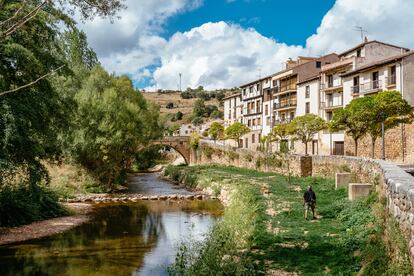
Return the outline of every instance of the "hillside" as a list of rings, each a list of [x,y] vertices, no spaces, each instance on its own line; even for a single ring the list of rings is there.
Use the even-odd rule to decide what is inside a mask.
[[[160,113],[171,118],[179,111],[183,113],[183,119],[178,121],[173,122],[169,119],[167,122],[167,126],[173,123],[183,124],[181,123],[189,123],[192,111],[197,98],[184,99],[181,97],[180,92],[158,93],[160,92],[143,92],[142,94],[144,98],[159,105],[160,107]],[[204,101],[206,105],[214,105],[218,107],[220,111],[223,111],[223,107],[217,99],[212,99]],[[170,103],[174,104],[172,108],[167,108],[167,105]]]

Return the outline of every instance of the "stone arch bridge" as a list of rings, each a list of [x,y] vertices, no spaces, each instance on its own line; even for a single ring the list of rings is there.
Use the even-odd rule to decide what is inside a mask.
[[[160,139],[153,142],[152,141],[152,145],[162,145],[167,146],[172,148],[182,155],[184,159],[187,164],[190,164],[191,156],[191,150],[189,147],[189,143],[190,137],[186,136],[164,136],[164,137]]]

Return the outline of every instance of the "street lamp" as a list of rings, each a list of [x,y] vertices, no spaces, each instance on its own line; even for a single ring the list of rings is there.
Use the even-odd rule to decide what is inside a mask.
[[[382,160],[385,160],[385,127],[384,123],[386,118],[386,113],[383,111],[381,111],[380,114],[380,116],[382,120],[381,124],[382,134]]]

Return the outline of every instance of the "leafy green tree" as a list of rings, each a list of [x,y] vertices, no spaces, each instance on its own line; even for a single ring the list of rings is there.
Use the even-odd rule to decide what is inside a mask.
[[[200,99],[197,99],[194,104],[192,115],[193,115],[193,118],[198,117],[204,117],[204,116],[206,113],[206,108],[204,100]]]
[[[200,136],[199,135],[197,132],[192,132],[192,135],[191,133],[189,144],[190,148],[195,150],[196,149],[199,147]]]
[[[372,145],[372,158],[375,158],[375,144],[377,139],[382,136],[382,123],[383,121],[385,130],[391,129],[402,123],[410,123],[413,119],[413,112],[411,107],[407,101],[403,99],[400,93],[396,91],[384,91],[374,96],[366,97],[366,108],[369,112],[368,116],[364,117],[367,121],[368,127],[367,134],[371,137]]]
[[[358,142],[362,137],[366,135],[369,127],[367,120],[370,116],[370,111],[366,109],[368,100],[367,97],[361,97],[352,100],[345,108],[336,110],[334,113],[334,116],[330,124],[331,128],[338,130],[344,130],[348,136],[352,137],[354,141],[355,149],[355,156],[359,155],[358,154]]]
[[[279,124],[275,126],[274,126],[270,134],[269,135],[269,142],[279,142],[280,144],[280,148],[279,149],[280,151],[284,150],[285,144],[286,143],[281,143],[283,141],[287,141],[289,138],[290,133],[289,130],[289,125],[287,124]]]
[[[224,134],[224,129],[223,125],[218,122],[213,122],[210,127],[209,132],[208,130],[208,134],[215,142],[218,138],[219,139],[223,138]]]
[[[171,125],[171,126],[167,128],[167,134],[171,136],[178,130],[180,129],[180,125],[178,124],[175,124]]]
[[[181,111],[177,111],[179,112],[175,113],[175,120],[178,121],[183,119],[183,113]]]
[[[147,103],[141,94],[134,90],[132,83],[127,77],[117,77],[111,76],[98,65],[92,71],[90,75],[84,82],[81,89],[75,96],[78,106],[76,121],[76,127],[72,134],[73,136],[72,156],[93,174],[103,183],[110,187],[115,183],[121,183],[125,177],[125,173],[132,165],[137,151],[145,146],[153,139],[160,137],[162,133],[162,128],[159,124],[159,116],[158,107]]]
[[[323,119],[318,116],[314,114],[307,114],[305,115],[296,117],[288,126],[289,130],[288,132],[305,145],[305,154],[308,155],[308,143],[312,141],[315,134],[322,130],[326,128],[326,123]]]
[[[240,139],[243,135],[250,133],[250,129],[246,126],[243,124],[239,122],[236,122],[225,129],[224,133],[225,137],[225,139],[231,139],[237,142],[239,148],[240,146],[241,148]]]
[[[203,124],[204,121],[202,117],[194,117],[192,121],[191,122],[193,125],[198,126],[202,124]]]

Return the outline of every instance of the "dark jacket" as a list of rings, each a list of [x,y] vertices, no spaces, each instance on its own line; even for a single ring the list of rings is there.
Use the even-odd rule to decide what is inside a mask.
[[[304,196],[303,197],[305,202],[312,202],[310,201],[316,202],[316,195],[313,190],[307,190],[304,194]]]

